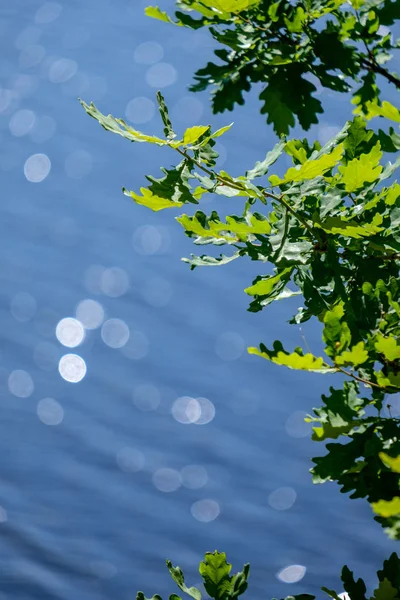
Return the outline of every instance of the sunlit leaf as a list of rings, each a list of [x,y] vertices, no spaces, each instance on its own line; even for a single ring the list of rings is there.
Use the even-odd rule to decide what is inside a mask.
[[[154,211],[162,210],[168,208],[176,208],[182,206],[184,202],[174,202],[162,197],[155,195],[150,191],[146,188],[142,187],[140,189],[142,196],[132,191],[129,191],[123,188],[123,193],[127,196],[131,197],[137,204],[145,206],[149,208]]]
[[[368,154],[361,154],[361,157],[352,159],[346,166],[339,166],[339,171],[341,174],[341,183],[344,184],[346,191],[353,192],[359,189],[364,183],[374,181],[378,178],[384,168],[379,164],[382,154],[380,143],[378,142]]]

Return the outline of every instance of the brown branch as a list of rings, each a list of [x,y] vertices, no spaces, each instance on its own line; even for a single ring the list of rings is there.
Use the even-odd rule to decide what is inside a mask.
[[[370,71],[374,72],[381,75],[386,78],[389,82],[393,83],[400,90],[400,80],[397,76],[393,75],[386,70],[382,67],[373,59],[370,60],[360,56],[360,63]]]
[[[383,391],[384,390],[386,389],[377,384],[359,377],[347,371],[336,365],[335,366],[336,370],[341,372],[347,376],[348,376],[356,380],[369,386],[375,387]]]

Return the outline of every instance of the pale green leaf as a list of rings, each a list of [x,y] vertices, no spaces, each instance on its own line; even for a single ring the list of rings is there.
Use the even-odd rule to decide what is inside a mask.
[[[339,234],[345,237],[360,239],[364,237],[372,236],[382,231],[381,225],[383,221],[383,217],[379,214],[375,214],[371,223],[359,223],[356,221],[342,219],[339,217],[329,217],[323,222],[315,222],[315,226],[320,228],[329,233],[334,234]]]
[[[270,152],[268,152],[264,160],[260,162],[257,162],[253,169],[246,171],[246,178],[251,179],[265,175],[268,171],[269,167],[276,162],[283,152],[285,148],[285,141],[281,140],[283,141],[278,142]]]
[[[217,138],[221,136],[228,131],[232,127],[233,123],[232,121],[232,123],[219,129],[213,133],[212,133],[210,137],[213,138]]]
[[[364,363],[368,360],[368,353],[365,349],[365,345],[363,341],[361,341],[355,345],[349,350],[345,351],[341,354],[335,357],[335,363],[339,365],[351,365],[356,366],[360,365]]]
[[[342,156],[344,149],[343,144],[340,144],[328,154],[324,154],[319,158],[305,161],[303,164],[297,167],[290,167],[282,179],[276,179],[276,176],[273,176],[273,182],[270,180],[273,185],[278,185],[293,182],[299,182],[312,179],[322,175],[327,171],[333,168],[338,162]]]
[[[210,128],[209,126],[194,126],[187,129],[186,130],[183,137],[183,144],[186,145],[194,144],[203,134],[207,132]]]
[[[171,201],[163,197],[155,195],[149,190],[143,187],[140,190],[142,194],[141,196],[132,191],[129,191],[123,188],[123,193],[127,196],[131,197],[137,204],[145,206],[149,208],[154,211],[159,211],[168,208],[176,208],[182,206],[183,202],[176,201],[178,202]]]
[[[381,500],[380,501],[371,503],[371,505],[375,513],[386,518],[398,515],[400,515],[400,497],[396,497],[389,501]]]
[[[400,345],[398,345],[396,339],[392,336],[385,338],[383,335],[379,334],[377,336],[377,340],[374,345],[377,352],[384,355],[387,360],[392,361],[396,360],[400,358]]]
[[[335,369],[328,366],[322,357],[316,357],[310,353],[303,355],[301,355],[296,352],[289,354],[279,351],[276,356],[272,356],[268,353],[262,351],[255,347],[248,347],[248,353],[251,354],[256,355],[271,361],[275,364],[285,366],[292,369],[299,370],[303,370],[322,373],[335,372]]]
[[[379,456],[383,463],[394,472],[396,473],[400,473],[400,456],[398,456],[394,458],[390,456],[383,452],[379,452]]]
[[[251,296],[260,295],[260,296],[269,295],[273,290],[277,284],[282,282],[282,280],[287,281],[289,275],[292,271],[292,268],[287,268],[282,271],[278,274],[270,277],[264,278],[258,281],[253,285],[249,287],[244,290],[247,294]]]
[[[168,15],[165,11],[161,11],[158,6],[149,6],[145,8],[145,12],[146,16],[169,23],[171,23],[177,25],[182,25],[182,23],[173,21]]]
[[[357,190],[367,182],[375,181],[379,176],[383,169],[379,162],[382,156],[380,142],[378,142],[368,154],[361,154],[361,156],[350,161],[344,166],[339,166],[338,170],[341,174],[340,183],[343,183],[347,192],[353,192]]]

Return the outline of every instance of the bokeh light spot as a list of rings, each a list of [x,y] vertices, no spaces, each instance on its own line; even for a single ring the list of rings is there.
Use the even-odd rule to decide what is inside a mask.
[[[13,370],[8,379],[8,387],[10,392],[15,396],[21,398],[27,398],[33,394],[34,388],[34,384],[32,379],[29,373],[23,370]]]
[[[270,494],[268,498],[268,502],[271,507],[276,510],[286,510],[291,508],[295,502],[297,495],[294,489],[290,487],[280,487],[275,490]]]
[[[52,22],[57,19],[60,15],[62,11],[62,7],[59,3],[53,2],[45,2],[37,11],[35,15],[35,22],[38,24],[46,24]]]
[[[153,483],[156,488],[160,491],[165,492],[173,492],[177,490],[181,485],[181,477],[179,472],[174,469],[168,468],[161,468],[157,469],[153,475]]]
[[[149,411],[156,410],[161,402],[161,396],[160,392],[157,387],[151,384],[140,384],[134,388],[133,393],[133,402],[137,408],[143,411]]]
[[[134,52],[134,61],[139,64],[151,65],[163,59],[164,53],[163,47],[157,42],[153,41],[148,41],[142,43],[137,46]]]
[[[102,292],[106,295],[110,297],[119,297],[125,294],[129,287],[129,278],[126,272],[122,268],[116,267],[112,267],[104,270],[101,276],[100,284]]]
[[[38,183],[43,181],[48,175],[50,171],[51,167],[51,163],[49,157],[45,154],[38,153],[30,156],[26,161],[24,167],[24,173],[27,180],[34,183]]]
[[[136,97],[130,101],[127,105],[125,112],[126,116],[132,123],[137,124],[141,124],[149,122],[154,117],[156,108],[153,101],[146,97]]]
[[[220,512],[220,506],[218,502],[214,500],[210,499],[203,499],[193,503],[191,507],[191,513],[195,519],[199,521],[204,523],[213,521],[219,516]]]
[[[38,402],[37,409],[37,414],[40,421],[46,425],[53,426],[59,425],[63,420],[64,416],[64,412],[62,407],[57,401],[52,398],[43,398]]]
[[[215,352],[222,360],[229,361],[237,360],[243,353],[245,346],[244,340],[238,333],[232,332],[225,332],[218,337],[216,341],[215,348]]]
[[[281,581],[285,583],[296,583],[301,580],[304,576],[306,572],[306,567],[301,565],[294,564],[286,567],[277,573],[277,578]]]
[[[85,336],[85,331],[83,326],[81,322],[76,319],[71,317],[67,317],[59,321],[56,328],[56,336],[60,343],[67,347],[75,347],[81,344]]]
[[[82,357],[75,354],[66,354],[60,359],[59,364],[59,371],[61,376],[67,381],[73,383],[77,383],[81,381],[85,376],[87,371],[86,364]]]
[[[302,411],[294,411],[288,418],[286,422],[285,427],[287,433],[290,437],[297,438],[305,437],[311,434],[311,424],[305,422],[306,413]]]
[[[207,471],[204,466],[198,465],[188,465],[182,468],[181,473],[182,484],[186,487],[190,489],[199,489],[203,487],[207,484],[208,480],[208,475]]]
[[[119,468],[123,471],[129,473],[137,472],[143,469],[145,462],[145,458],[143,453],[136,449],[131,447],[123,447],[117,452],[116,457],[116,461]]]
[[[169,63],[162,62],[162,63],[153,64],[147,71],[145,77],[146,81],[148,85],[154,88],[162,88],[167,87],[175,83],[177,79],[177,72],[173,65]]]
[[[13,317],[18,321],[23,322],[27,322],[31,320],[34,316],[36,312],[37,306],[35,298],[31,294],[24,292],[18,292],[12,299],[10,305],[10,310]]]
[[[101,326],[104,320],[105,315],[104,310],[101,304],[95,300],[89,299],[85,299],[79,303],[76,309],[76,317],[82,324],[86,329],[92,330],[97,328]]]
[[[116,318],[112,318],[104,322],[101,329],[101,336],[105,344],[110,347],[116,349],[121,348],[128,342],[130,334],[128,325],[122,320]]]

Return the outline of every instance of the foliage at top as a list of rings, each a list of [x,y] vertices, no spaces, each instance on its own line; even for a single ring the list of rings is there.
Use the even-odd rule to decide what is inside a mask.
[[[247,590],[250,567],[247,563],[241,572],[231,575],[232,565],[226,561],[226,554],[215,551],[206,553],[204,559],[199,566],[199,572],[202,577],[205,590],[209,597],[215,600],[235,600]],[[342,579],[344,591],[348,593],[351,600],[400,600],[400,560],[394,552],[384,563],[382,570],[378,571],[378,584],[372,596],[367,595],[367,587],[362,579],[355,580],[353,573],[345,566],[342,571]],[[171,562],[167,559],[167,566],[173,580],[183,592],[195,600],[201,600],[202,596],[200,590],[194,587],[188,588],[185,583],[184,575],[181,569],[173,566]],[[301,594],[293,596],[287,596],[284,600],[315,600],[316,596],[307,594]],[[135,600],[163,600],[157,593],[150,598],[146,598],[142,592],[138,592]],[[338,600],[342,599],[335,591],[325,588],[321,588],[326,596]],[[183,600],[176,594],[171,594],[168,600]]]
[[[378,76],[384,78],[400,90],[400,77],[389,70],[388,64],[394,51],[400,47],[400,39],[395,40],[388,28],[400,17],[398,2],[393,0],[245,0],[176,0],[177,9],[174,19],[155,5],[145,9],[148,16],[170,23],[195,29],[206,27],[220,46],[215,52],[216,62],[211,62],[196,72],[191,91],[201,91],[211,86],[213,111],[219,113],[244,104],[244,93],[249,91],[253,84],[261,83],[263,88],[260,94],[262,105],[261,112],[267,115],[267,122],[272,124],[277,134],[287,134],[297,121],[305,131],[318,121],[318,116],[323,110],[316,85],[339,92],[351,92],[357,109],[366,113],[370,109],[385,113],[385,106],[380,101],[380,82]]]

